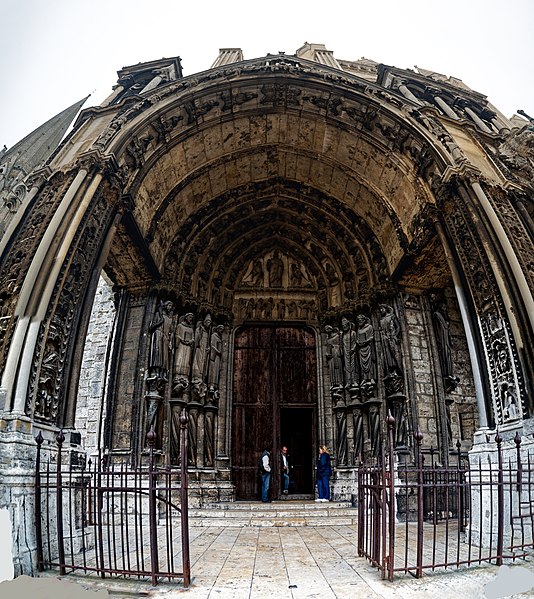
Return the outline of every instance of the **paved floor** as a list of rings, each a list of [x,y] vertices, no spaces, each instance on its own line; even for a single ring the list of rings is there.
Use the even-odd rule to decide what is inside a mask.
[[[190,531],[191,546],[192,586],[185,590],[180,582],[171,585],[166,583],[154,588],[146,584],[114,582],[92,583],[89,587],[106,588],[112,596],[147,596],[160,599],[180,597],[191,599],[252,599],[305,598],[340,599],[369,598],[400,599],[437,597],[441,599],[517,597],[534,597],[534,560],[526,560],[500,569],[496,566],[486,565],[425,574],[420,580],[407,575],[397,575],[393,582],[382,581],[379,574],[365,559],[356,557],[356,526],[250,527],[211,527],[192,527]],[[73,576],[64,578],[73,582]]]

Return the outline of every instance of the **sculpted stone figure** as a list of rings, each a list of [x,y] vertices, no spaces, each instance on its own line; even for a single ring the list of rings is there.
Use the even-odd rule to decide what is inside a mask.
[[[174,371],[176,376],[183,375],[188,376],[190,372],[194,341],[194,333],[193,324],[194,314],[188,313],[179,318],[175,333],[175,348]]]
[[[192,372],[193,378],[203,380],[206,373],[206,368],[209,351],[209,334],[212,320],[210,314],[207,314],[203,320],[198,322],[195,329],[194,352]]]
[[[284,265],[282,260],[278,251],[274,251],[273,255],[267,262],[267,268],[269,276],[269,283],[270,287],[282,287],[282,278],[284,269]]]
[[[341,343],[345,376],[345,384],[346,388],[350,388],[356,384],[356,352],[357,346],[356,333],[354,330],[354,324],[345,317],[343,317],[341,322],[342,328],[341,338],[342,344]]]
[[[253,263],[252,271],[250,277],[250,285],[257,287],[263,287],[264,279],[264,274],[262,261],[259,259],[255,259]]]
[[[400,347],[400,324],[398,319],[391,306],[382,303],[379,307],[381,316],[380,321],[380,338],[381,342],[384,377],[386,392],[387,396],[398,395],[403,391],[404,385],[402,374]]]
[[[358,354],[360,370],[360,387],[368,393],[373,391],[376,385],[376,367],[373,349],[374,331],[372,324],[369,318],[362,314],[358,314],[357,319],[358,327],[356,333],[356,338],[358,349]]]
[[[300,264],[292,262],[290,266],[290,286],[295,287],[311,287],[311,283],[308,278],[304,273]]]
[[[391,306],[384,304],[380,304],[380,335],[385,374],[387,375],[392,373],[401,374],[400,359],[400,324],[398,319]]]
[[[437,301],[434,305],[433,318],[437,344],[445,387],[447,392],[453,392],[458,383],[458,379],[454,375],[454,371],[452,349],[452,341],[450,333],[450,325],[446,315],[446,307],[444,301]]]
[[[164,378],[169,370],[169,358],[172,345],[172,338],[173,316],[174,307],[171,301],[159,302],[156,313],[149,327],[150,339],[149,367],[160,374]]]
[[[338,328],[328,325],[324,327],[327,335],[326,346],[327,344],[326,357],[328,362],[330,374],[331,386],[334,388],[341,387],[343,383],[343,372],[342,374],[343,365],[341,355],[341,335]]]
[[[210,340],[210,350],[208,374],[208,385],[218,388],[220,374],[222,350],[223,349],[222,334],[224,330],[224,325],[218,325],[214,327]]]

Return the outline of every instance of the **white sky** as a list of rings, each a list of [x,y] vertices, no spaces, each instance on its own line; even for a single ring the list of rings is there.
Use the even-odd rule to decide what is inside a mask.
[[[221,47],[242,47],[246,59],[280,51],[292,54],[305,42],[322,43],[338,58],[353,60],[363,57],[402,68],[417,66],[459,78],[472,88],[488,96],[489,100],[508,117],[521,108],[534,117],[534,0],[330,0],[301,2],[297,0],[226,0],[145,0],[0,0],[0,148],[4,143],[9,147],[64,108],[91,93],[84,107],[101,103],[116,82],[116,71],[125,66],[164,57],[181,56],[184,76],[210,68]]]

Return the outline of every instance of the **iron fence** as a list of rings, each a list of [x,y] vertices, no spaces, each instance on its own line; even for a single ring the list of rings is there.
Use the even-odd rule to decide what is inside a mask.
[[[56,438],[57,452],[48,452],[47,460],[43,460],[43,438],[40,432],[36,439],[37,445],[35,499],[35,524],[38,570],[57,568],[62,576],[72,571],[98,575],[103,578],[110,576],[149,578],[154,586],[161,579],[183,579],[184,588],[190,585],[189,535],[188,526],[188,482],[186,453],[187,417],[183,414],[180,421],[181,456],[179,468],[158,465],[154,449],[156,436],[152,429],[147,436],[148,450],[137,467],[132,467],[125,463],[111,463],[103,459],[73,464],[63,446],[65,437],[61,431]]]
[[[497,433],[492,450],[471,457],[470,462],[462,457],[458,442],[455,466],[442,466],[432,457],[426,460],[422,448],[423,434],[415,434],[414,461],[396,456],[393,447],[393,433],[394,421],[390,414],[387,420],[388,442],[380,460],[373,464],[360,463],[358,473],[358,552],[380,570],[382,577],[392,580],[395,573],[408,573],[420,578],[424,570],[465,566],[491,562],[501,566],[504,559],[518,559],[528,555],[527,549],[534,547],[534,467],[531,454],[522,451],[520,435],[516,434],[515,447],[504,453],[502,437]]]

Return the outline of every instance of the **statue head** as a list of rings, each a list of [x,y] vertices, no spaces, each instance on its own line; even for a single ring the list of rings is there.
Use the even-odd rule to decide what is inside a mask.
[[[370,322],[370,319],[366,316],[363,314],[358,314],[356,318],[359,326],[361,327]]]

